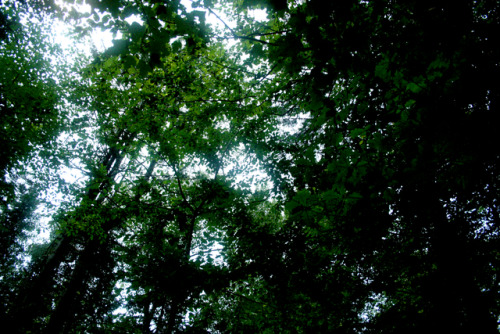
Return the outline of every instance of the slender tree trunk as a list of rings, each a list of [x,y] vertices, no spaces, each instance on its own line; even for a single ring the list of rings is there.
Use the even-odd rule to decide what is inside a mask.
[[[427,218],[431,221],[432,231],[430,252],[437,268],[432,278],[430,296],[434,307],[429,326],[441,332],[488,333],[497,333],[496,322],[489,312],[490,304],[485,300],[475,279],[476,274],[473,263],[477,258],[470,246],[470,237],[471,233],[469,224],[465,218],[458,216],[449,216],[438,197],[439,191],[434,185],[430,185],[425,193],[426,197],[423,201],[422,210],[427,213]]]
[[[66,330],[74,321],[77,311],[83,296],[85,295],[87,285],[89,278],[89,273],[93,272],[96,268],[95,256],[99,249],[105,248],[105,245],[101,244],[99,239],[95,238],[91,243],[87,245],[77,262],[70,280],[67,284],[66,288],[55,309],[50,316],[50,320],[44,332],[48,334],[62,333],[66,332]]]
[[[166,330],[165,334],[169,334],[174,333],[177,326],[177,318],[179,311],[179,302],[178,298],[174,297],[171,302],[169,315],[167,327],[167,332]]]
[[[73,239],[65,234],[59,234],[52,242],[45,254],[45,258],[35,265],[33,270],[36,274],[28,280],[28,282],[22,286],[27,286],[19,294],[8,317],[14,325],[12,328],[20,328],[20,332],[26,332],[38,329],[35,321],[37,317],[46,315],[50,308],[52,303],[52,296],[55,286],[54,278],[58,268],[72,253],[76,251],[72,245]],[[86,200],[91,201],[97,201],[102,193],[110,186],[109,177],[114,177],[121,163],[122,159],[120,154],[116,149],[110,148],[103,161],[107,169],[107,178],[103,180],[97,180],[100,184],[98,189],[91,189],[86,196]],[[79,277],[83,275],[82,269],[76,268],[72,277]],[[74,291],[73,286],[78,285],[71,280],[66,291]],[[53,326],[58,320],[58,311],[56,306],[55,316],[55,320],[51,320]],[[67,302],[58,302],[58,308],[63,307]],[[77,264],[81,262],[81,259],[77,259]],[[61,300],[69,299],[63,296]]]
[[[437,268],[436,283],[436,312],[437,310],[435,328],[439,327],[444,331],[471,333],[498,333],[496,321],[490,313],[491,301],[481,292],[475,277],[476,273],[473,262],[478,260],[470,248],[465,231],[468,227],[467,221],[459,219],[446,222],[438,229],[434,243]]]
[[[49,323],[45,331],[48,334],[64,332],[66,328],[70,328],[75,319],[75,315],[82,299],[85,295],[88,282],[92,275],[98,275],[99,268],[94,268],[98,262],[97,256],[107,248],[106,242],[110,242],[112,237],[110,233],[113,230],[121,223],[122,219],[118,218],[106,222],[103,226],[104,232],[107,238],[105,243],[101,243],[99,237],[89,241],[82,252],[76,264],[72,275],[66,286],[66,289],[50,318]],[[153,160],[150,165],[144,177],[145,181],[149,181],[157,161]],[[143,194],[139,193],[135,195],[134,201],[138,201]],[[115,165],[122,160],[116,159]]]
[[[145,304],[144,307],[144,315],[142,325],[142,333],[147,334],[151,333],[150,329],[151,321],[153,318],[154,313],[156,309],[156,306],[148,300]]]
[[[11,310],[9,318],[12,325],[10,328],[18,328],[20,333],[30,332],[35,330],[37,326],[33,322],[39,316],[43,316],[45,312],[49,312],[49,301],[45,300],[49,297],[53,290],[55,273],[59,266],[73,249],[68,238],[63,235],[60,235],[52,241],[45,259],[42,263],[35,265],[35,271],[39,273],[30,279],[24,286],[26,286],[19,294],[16,302],[12,304],[15,307]]]

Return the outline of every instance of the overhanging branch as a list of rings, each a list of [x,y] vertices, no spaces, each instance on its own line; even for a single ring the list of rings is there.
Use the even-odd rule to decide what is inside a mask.
[[[256,42],[268,45],[271,45],[276,46],[277,44],[257,39],[253,37],[249,36],[243,36],[238,34],[223,20],[210,8],[208,8],[209,12],[216,16],[217,19],[223,23],[226,28],[230,31],[234,38],[247,40]],[[268,35],[266,34],[259,34],[259,36]]]

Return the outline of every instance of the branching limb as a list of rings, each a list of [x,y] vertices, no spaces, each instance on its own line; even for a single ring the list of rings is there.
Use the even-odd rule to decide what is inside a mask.
[[[226,28],[230,31],[234,38],[248,40],[268,45],[271,45],[276,46],[277,44],[257,39],[253,37],[249,36],[242,36],[238,34],[223,20],[210,8],[208,8],[209,12],[213,14],[217,19],[223,23]]]

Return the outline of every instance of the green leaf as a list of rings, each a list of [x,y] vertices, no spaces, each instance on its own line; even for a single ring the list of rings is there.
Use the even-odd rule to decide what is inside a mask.
[[[126,53],[128,49],[128,47],[130,43],[128,40],[124,40],[123,39],[119,40],[112,40],[113,46],[106,51],[107,54],[111,56],[117,56]]]
[[[418,84],[411,82],[407,84],[406,89],[407,90],[409,90],[414,93],[418,93],[422,91],[422,89]]]
[[[177,40],[172,43],[172,49],[174,53],[178,53],[181,49],[182,47],[182,43],[178,40]]]

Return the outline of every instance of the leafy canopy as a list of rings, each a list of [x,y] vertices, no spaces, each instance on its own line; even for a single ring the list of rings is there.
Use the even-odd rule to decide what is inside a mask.
[[[496,333],[499,314],[498,283],[498,151],[495,128],[498,120],[499,31],[500,7],[496,1],[368,1],[276,0],[180,1],[89,0],[90,12],[80,13],[66,3],[40,2],[15,6],[10,2],[0,7],[0,56],[2,60],[0,88],[0,135],[6,144],[0,161],[1,183],[2,320],[27,333],[170,333],[174,332],[215,333],[253,332],[258,333],[418,333],[436,328],[442,331]],[[41,28],[46,17],[70,22],[78,41],[97,29],[114,33],[113,46],[88,58],[80,57],[66,76],[69,66],[52,66],[58,50]],[[51,239],[25,249],[21,241],[36,222],[35,210],[50,185],[66,197],[51,219]],[[68,183],[56,168],[79,170],[80,180]],[[22,266],[19,258],[32,259]]]

